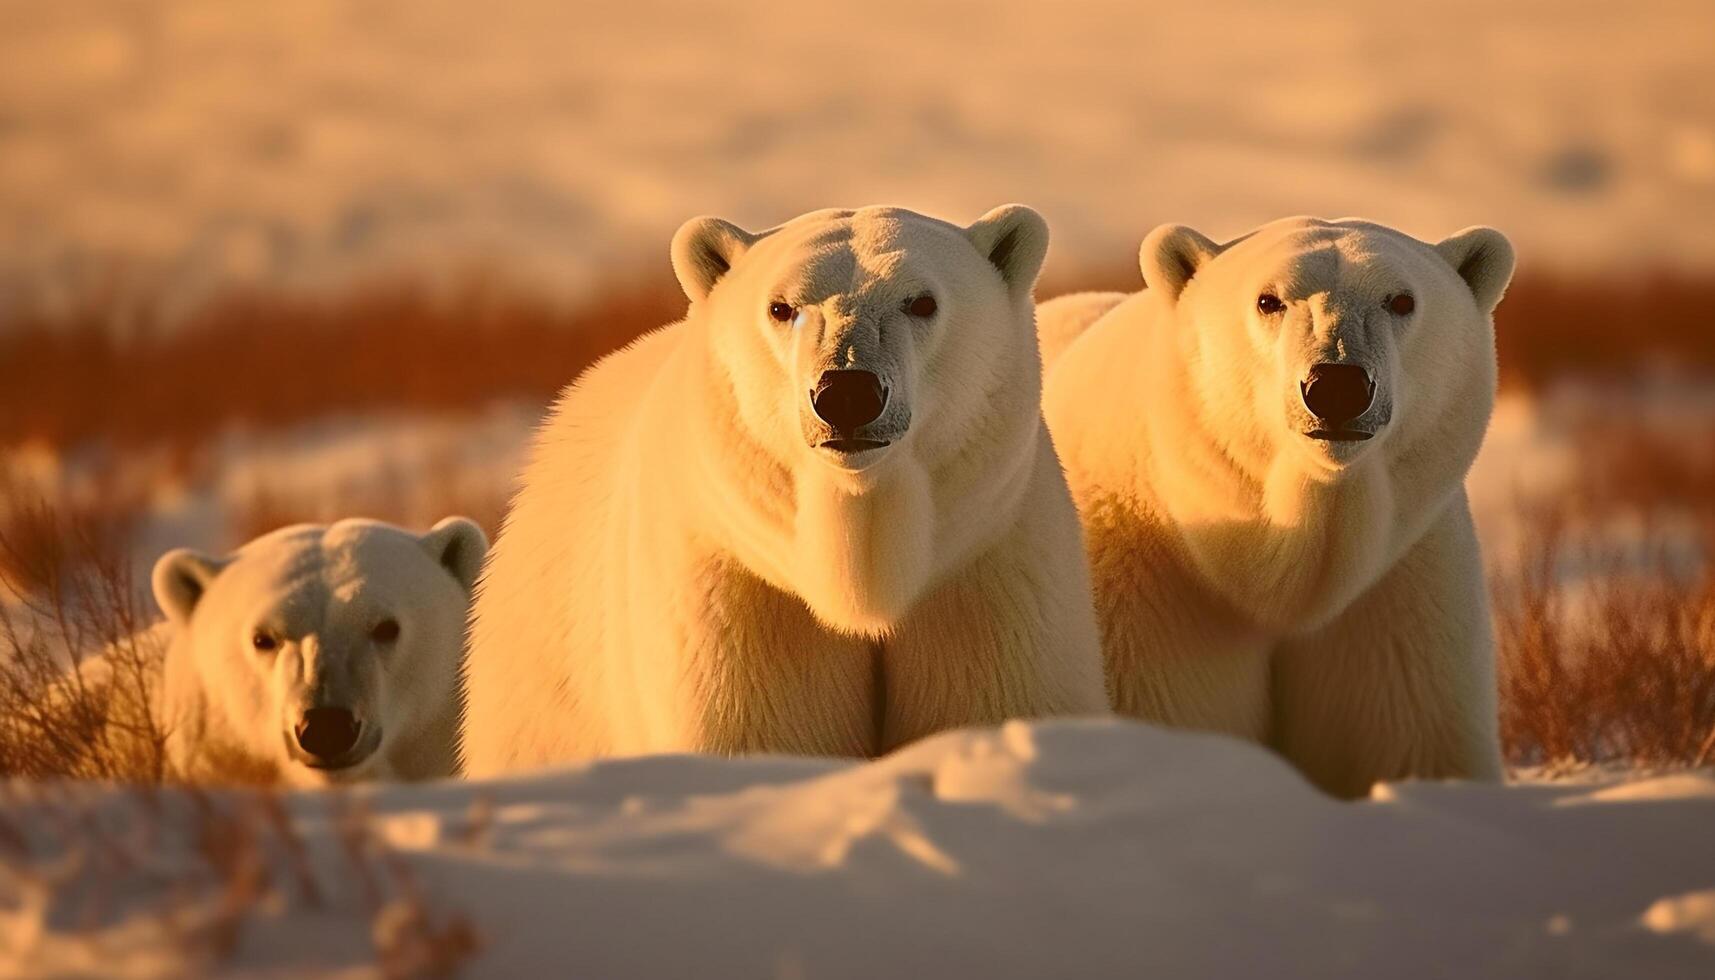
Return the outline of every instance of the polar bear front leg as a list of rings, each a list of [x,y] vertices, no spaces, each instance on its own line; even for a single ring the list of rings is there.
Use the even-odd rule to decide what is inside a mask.
[[[881,737],[883,752],[936,732],[964,726],[996,724],[1009,718],[1107,714],[1108,706],[1102,674],[1098,632],[1072,504],[1064,496],[1023,519],[1001,542],[935,587],[882,642]]]
[[[688,621],[676,622],[659,607],[642,612],[673,635],[653,635],[629,655],[640,658],[655,651],[676,650],[679,654],[670,712],[676,735],[670,746],[650,746],[721,754],[768,753],[862,757],[875,755],[875,643],[867,638],[838,634],[820,623],[801,599],[773,587],[732,561],[721,561],[704,567],[692,592],[702,600],[688,605],[694,612]]]
[[[1110,699],[1117,714],[1161,725],[1230,735],[1259,743],[1267,740],[1271,722],[1269,658],[1276,640],[1245,617],[1203,580],[1167,523],[1131,501],[1108,498],[1089,503],[1083,517]]]
[[[1412,778],[1499,780],[1503,774],[1499,748],[1492,624],[1478,545],[1466,499],[1461,491],[1426,535],[1373,587],[1327,627],[1284,644],[1275,658],[1276,747],[1326,792],[1348,797],[1365,796],[1376,781]]]

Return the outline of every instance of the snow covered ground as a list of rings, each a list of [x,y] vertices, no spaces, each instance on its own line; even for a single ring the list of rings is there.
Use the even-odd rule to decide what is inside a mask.
[[[680,221],[709,212],[760,227],[815,207],[889,201],[967,220],[1002,201],[1021,200],[1042,208],[1054,228],[1056,268],[1125,267],[1145,230],[1170,219],[1228,236],[1285,213],[1363,214],[1430,237],[1483,221],[1514,235],[1528,264],[1709,266],[1715,258],[1715,8],[1705,0],[1645,0],[1624,4],[1459,0],[1401,11],[1360,0],[1306,0],[1285,11],[1267,0],[1002,2],[687,3],[664,0],[472,2],[468,0],[184,0],[170,4],[114,0],[0,1],[0,297],[68,296],[121,270],[162,277],[177,296],[233,281],[314,282],[362,273],[484,261],[566,294],[664,265],[666,243]]]
[[[228,0],[0,0],[0,331],[13,301],[70,301],[120,273],[186,304],[227,283],[326,284],[359,275],[489,265],[560,295],[579,296],[663,263],[667,238],[685,217],[714,212],[757,227],[817,206],[887,201],[963,219],[1009,199],[1038,205],[1055,228],[1055,271],[1124,267],[1150,225],[1176,219],[1225,236],[1286,213],[1365,214],[1429,238],[1478,221],[1506,229],[1527,265],[1595,268],[1715,265],[1715,7],[1703,0],[1608,4],[1462,1],[1386,11],[1363,0],[1019,3],[555,2]],[[137,796],[102,787],[0,786],[0,976],[178,976],[209,965],[249,975],[356,975],[456,957],[463,915],[483,941],[470,972],[486,976],[908,977],[1715,977],[1715,774],[1600,771],[1552,784],[1387,786],[1357,805],[1321,798],[1272,756],[1238,743],[1118,722],[1060,723],[947,734],[875,763],[669,757],[614,761],[498,782],[284,796],[280,812],[241,794]],[[0,454],[0,469],[65,501],[133,492],[143,503],[138,572],[169,547],[231,548],[260,513],[372,513],[424,527],[450,508],[491,508],[505,494],[540,406],[505,405],[469,418],[333,418],[282,433],[231,433],[186,457],[143,453],[107,464],[38,447]],[[1574,418],[1607,395],[1504,400],[1469,486],[1489,559],[1504,562],[1518,549],[1517,508],[1566,492],[1589,464]],[[1649,392],[1672,432],[1715,430],[1708,389]]]
[[[1388,784],[1360,804],[1322,798],[1272,755],[1231,740],[1110,721],[1025,724],[946,734],[875,763],[670,757],[613,761],[503,781],[285,798],[303,858],[262,824],[254,877],[223,969],[246,975],[360,975],[381,949],[398,956],[400,922],[413,919],[383,886],[372,899],[353,852],[384,868],[393,854],[408,872],[392,872],[430,895],[429,923],[465,914],[482,942],[469,971],[480,976],[669,977],[1074,977],[1705,978],[1715,974],[1715,773],[1600,778],[1563,785]],[[1,866],[0,973],[171,976],[213,954],[195,926],[234,908],[232,874],[211,874],[206,818],[172,792],[149,804],[112,790],[14,791],[0,801],[0,847],[35,857]],[[367,842],[353,847],[353,813],[368,810]]]

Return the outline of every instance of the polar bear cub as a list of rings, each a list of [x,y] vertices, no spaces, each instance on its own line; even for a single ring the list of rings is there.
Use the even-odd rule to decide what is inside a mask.
[[[449,516],[423,536],[370,520],[343,520],[329,526],[295,525],[261,536],[221,559],[183,548],[164,555],[152,570],[153,590],[171,632],[156,702],[170,762],[186,778],[235,767],[272,774],[292,785],[310,786],[367,779],[423,779],[456,775],[457,680],[471,591],[488,546],[482,529],[467,519]]]
[[[1514,251],[1500,232],[1474,227],[1433,245],[1368,221],[1291,218],[1221,245],[1182,225],[1157,228],[1141,245],[1142,293],[1069,296],[1043,305],[1043,329],[1061,351],[1045,383],[1045,408],[1083,519],[1114,705],[1124,714],[1176,725],[1226,731],[1273,745],[1323,788],[1344,795],[1362,794],[1378,779],[1500,776],[1491,628],[1480,558],[1463,483],[1487,427],[1497,384],[1492,314],[1512,274]]]
[[[663,751],[770,752],[871,756],[938,730],[1017,717],[1106,711],[1098,639],[1074,509],[1041,414],[1032,289],[1047,247],[1046,225],[1033,210],[1010,205],[964,228],[897,208],[817,211],[760,234],[708,217],[686,223],[672,242],[673,267],[691,303],[686,317],[598,363],[565,392],[540,431],[516,498],[477,592],[467,673],[464,761],[473,776],[583,757]]]

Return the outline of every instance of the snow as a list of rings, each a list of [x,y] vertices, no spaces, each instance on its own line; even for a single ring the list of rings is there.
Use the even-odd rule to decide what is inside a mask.
[[[1221,238],[1286,213],[1365,214],[1428,238],[1480,221],[1512,234],[1527,265],[1602,268],[1715,263],[1715,7],[1703,0],[1569,6],[1560,0],[1454,1],[1404,13],[1355,0],[1216,0],[1179,6],[1122,0],[932,5],[891,0],[847,4],[377,0],[0,2],[0,330],[12,301],[67,302],[116,276],[161,284],[184,304],[228,283],[320,284],[372,273],[488,265],[573,298],[662,265],[672,229],[701,212],[760,227],[814,207],[887,201],[965,220],[1009,199],[1039,206],[1054,227],[1053,271],[1129,268],[1140,236],[1159,221],[1188,221]],[[940,735],[878,762],[662,757],[615,760],[494,781],[280,796],[278,821],[266,798],[94,786],[0,785],[0,976],[361,975],[422,953],[466,915],[483,941],[470,970],[479,976],[1492,977],[1715,977],[1715,773],[1592,769],[1552,783],[1387,785],[1359,804],[1323,798],[1269,753],[1226,739],[1106,721],[1035,723]],[[467,418],[374,417],[328,420],[280,434],[229,433],[188,462],[145,454],[119,461],[121,483],[147,491],[138,571],[169,546],[223,550],[259,496],[306,510],[383,508],[391,518],[426,527],[450,501],[503,499],[540,406],[507,405]],[[1609,396],[1575,392],[1536,402],[1505,398],[1469,486],[1488,557],[1504,562],[1518,550],[1518,507],[1565,492],[1583,466],[1574,418]],[[82,499],[112,491],[85,460],[22,449],[0,458],[10,474]],[[1664,403],[1667,427],[1712,419],[1706,394]]]
[[[353,813],[367,812],[372,843],[403,862],[441,919],[466,914],[482,939],[472,975],[783,977],[971,976],[976,977],[1598,977],[1707,978],[1715,969],[1715,772],[1601,778],[1563,785],[1400,784],[1380,786],[1370,800],[1345,804],[1319,795],[1272,754],[1233,740],[1109,720],[1026,723],[940,735],[870,764],[783,758],[651,757],[613,760],[490,782],[374,788],[352,797],[303,793],[283,798],[321,898],[306,902],[289,873],[263,891],[222,968],[238,974],[344,974],[370,965],[403,906],[366,914],[346,847]],[[156,923],[175,900],[190,910],[226,895],[214,881],[191,889],[167,873],[196,863],[186,800],[169,792],[151,805],[112,789],[13,790],[0,815],[43,865],[62,868],[56,884],[0,891],[0,966],[28,972],[170,973],[197,953]],[[80,874],[65,872],[66,853],[94,853],[98,827],[131,843]]]
[[[1602,267],[1715,262],[1715,7],[1703,0],[1567,5],[1559,0],[1454,0],[1401,13],[1360,0],[1307,0],[1284,12],[1265,0],[1164,4],[1117,0],[934,4],[881,0],[808,6],[775,0],[710,5],[658,0],[478,4],[465,0],[275,0],[139,3],[129,0],[0,1],[0,304],[9,296],[65,300],[118,275],[160,279],[183,298],[231,282],[299,283],[482,262],[568,295],[665,265],[666,242],[680,221],[713,212],[759,228],[816,207],[891,202],[966,220],[1011,199],[1041,207],[1056,232],[1052,261],[1058,270],[1127,269],[1145,230],[1171,219],[1226,237],[1287,213],[1361,214],[1431,237],[1480,221],[1506,229],[1529,264]]]

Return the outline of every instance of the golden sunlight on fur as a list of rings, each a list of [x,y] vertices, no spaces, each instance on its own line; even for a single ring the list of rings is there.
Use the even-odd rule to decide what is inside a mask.
[[[966,229],[894,208],[815,212],[758,235],[713,218],[690,221],[674,239],[673,263],[691,303],[688,316],[603,361],[576,381],[545,423],[477,596],[468,666],[464,757],[473,776],[596,755],[668,751],[766,751],[871,756],[938,730],[1023,716],[1100,713],[1105,709],[1094,619],[1074,510],[1042,419],[1031,291],[1047,246],[1047,227],[1032,210],[1001,207]]]
[[[1055,300],[1042,308],[1043,331],[1063,340],[1046,382],[1046,412],[1085,524],[1111,691],[1118,711],[1149,720],[1227,732],[1274,745],[1325,789],[1357,796],[1379,780],[1412,777],[1499,777],[1492,643],[1479,550],[1462,484],[1487,427],[1496,381],[1491,313],[1512,274],[1512,249],[1497,231],[1473,228],[1433,246],[1365,221],[1280,220],[1222,246],[1183,226],[1162,226],[1145,238],[1140,254],[1146,289],[1134,295]]]

